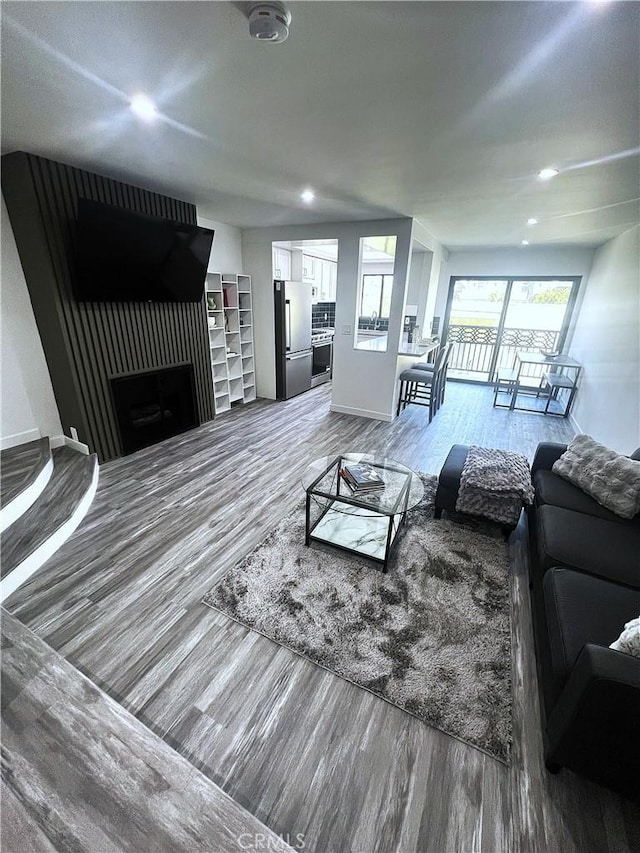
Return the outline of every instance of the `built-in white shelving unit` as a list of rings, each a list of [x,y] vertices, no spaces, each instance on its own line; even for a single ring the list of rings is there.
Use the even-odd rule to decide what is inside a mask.
[[[210,350],[214,393],[215,413],[219,414],[229,410],[232,405],[250,402],[256,398],[255,381],[251,287],[251,279],[248,275],[208,272],[206,279],[206,292]]]

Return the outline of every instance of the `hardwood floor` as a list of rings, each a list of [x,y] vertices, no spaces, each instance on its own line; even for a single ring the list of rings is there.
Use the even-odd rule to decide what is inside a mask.
[[[97,467],[97,459],[95,455],[85,455],[66,447],[57,447],[52,452],[54,470],[46,488],[30,508],[0,535],[0,546],[2,554],[2,564],[0,575],[3,579],[49,539],[63,525],[70,519],[90,487]]]
[[[31,853],[37,851],[63,851],[113,853],[166,850],[175,853],[237,853],[240,844],[259,835],[269,840],[271,850],[292,853],[292,849],[117,703],[102,692],[56,652],[6,612],[2,612],[2,787],[1,840],[4,853]]]
[[[259,401],[184,435],[102,466],[97,496],[83,524],[55,557],[5,603],[8,609],[277,834],[305,834],[305,850],[320,853],[417,853],[527,851],[628,851],[640,849],[640,823],[633,804],[566,771],[551,777],[542,765],[527,583],[526,531],[521,525],[512,538],[514,753],[510,769],[200,604],[202,595],[303,497],[299,479],[306,463],[316,456],[348,450],[384,453],[418,470],[437,473],[452,443],[473,443],[520,451],[531,457],[539,440],[567,440],[573,433],[567,421],[491,408],[491,389],[449,383],[445,404],[430,426],[426,408],[410,407],[392,425],[329,412],[326,385],[285,403]]]
[[[51,455],[48,438],[41,438],[0,452],[0,505],[5,506],[13,500],[35,480]]]

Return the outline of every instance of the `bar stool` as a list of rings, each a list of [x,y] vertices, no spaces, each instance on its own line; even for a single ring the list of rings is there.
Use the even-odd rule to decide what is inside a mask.
[[[450,342],[444,346],[444,356],[440,365],[439,371],[440,375],[437,379],[437,392],[436,411],[444,402],[446,385],[448,370],[448,365],[454,348],[454,344]],[[412,369],[418,369],[431,372],[435,372],[435,363],[419,362],[414,364]]]
[[[440,390],[439,381],[441,377],[441,368],[450,349],[450,345],[441,349],[433,365],[415,366],[404,371],[400,375],[400,388],[396,416],[410,404],[424,406],[429,408],[429,423],[433,418],[439,405],[440,397]]]

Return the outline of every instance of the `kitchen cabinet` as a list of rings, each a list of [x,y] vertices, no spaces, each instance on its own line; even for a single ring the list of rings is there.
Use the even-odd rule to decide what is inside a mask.
[[[317,287],[316,276],[317,271],[316,266],[319,259],[309,255],[303,255],[302,272],[302,278],[303,282],[308,282]]]
[[[336,298],[337,272],[337,264],[336,262],[307,255],[303,255],[302,273],[302,280],[313,285],[313,302],[333,302]]]
[[[273,275],[274,279],[291,280],[291,253],[289,250],[278,247],[273,247]]]
[[[323,259],[321,262],[321,272],[319,290],[319,301],[326,302],[334,302],[336,298],[337,272],[337,263]]]

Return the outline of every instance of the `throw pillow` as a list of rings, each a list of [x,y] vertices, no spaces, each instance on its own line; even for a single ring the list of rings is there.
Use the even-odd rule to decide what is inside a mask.
[[[591,436],[580,434],[574,437],[563,454],[552,466],[552,471],[580,488],[603,506],[621,517],[631,519],[640,511],[640,462],[621,455],[594,440]]]
[[[612,649],[623,652],[640,658],[640,616],[638,618],[626,623],[620,637],[609,646]]]

